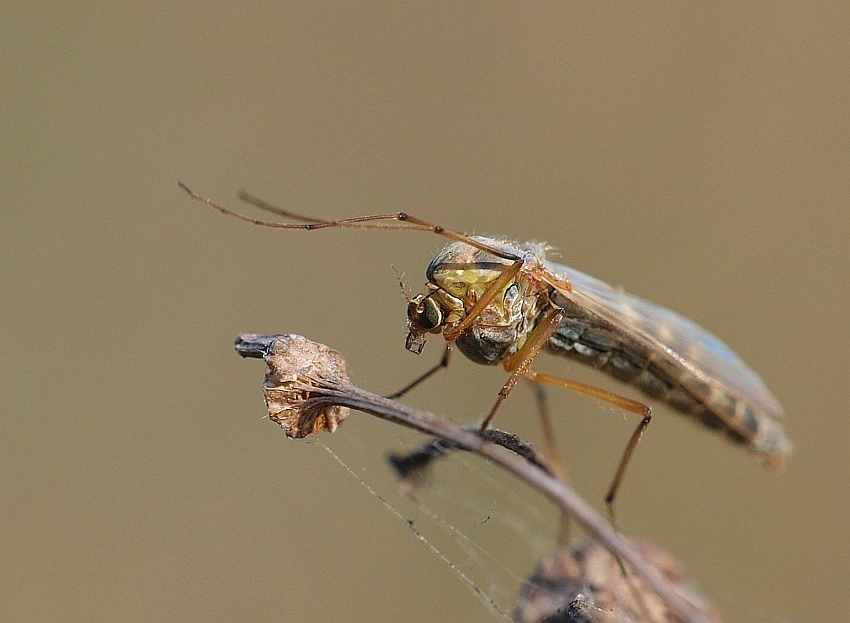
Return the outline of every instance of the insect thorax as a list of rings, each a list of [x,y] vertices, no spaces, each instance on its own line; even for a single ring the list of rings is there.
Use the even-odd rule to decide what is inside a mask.
[[[459,350],[473,362],[488,365],[496,364],[522,347],[529,334],[534,328],[542,310],[549,304],[548,287],[540,282],[528,271],[522,269],[513,280],[506,284],[476,318],[471,326],[455,339]],[[464,319],[473,307],[512,263],[510,260],[499,258],[462,243],[452,243],[444,248],[432,261],[426,272],[432,296],[444,311],[446,324],[449,329]]]

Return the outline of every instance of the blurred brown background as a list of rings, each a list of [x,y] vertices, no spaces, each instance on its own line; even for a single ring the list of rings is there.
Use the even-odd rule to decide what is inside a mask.
[[[721,336],[761,374],[785,407],[796,451],[784,475],[767,474],[748,454],[659,406],[623,490],[619,516],[626,532],[657,540],[681,558],[729,620],[847,620],[846,585],[850,564],[847,374],[848,364],[850,13],[845,5],[630,4],[298,5],[193,3],[180,6],[23,4],[0,8],[0,327],[5,340],[0,373],[0,618],[4,621],[490,621],[494,617],[449,569],[316,443],[290,442],[262,416],[262,364],[236,357],[231,344],[238,331],[300,332],[344,353],[358,383],[379,392],[393,391],[439,358],[440,340],[431,340],[420,359],[403,351],[404,308],[392,266],[419,292],[425,266],[442,242],[431,236],[343,232],[300,234],[258,229],[220,216],[189,200],[176,186],[178,178],[229,206],[241,186],[286,207],[330,218],[403,209],[462,231],[546,240],[559,248],[564,262],[683,313]],[[598,507],[634,421],[578,397],[551,396],[575,487]],[[415,405],[471,421],[486,411],[505,375],[458,359],[452,370],[408,398]],[[358,436],[362,478],[387,478],[382,458],[399,436],[355,414],[327,444]],[[499,416],[499,425],[534,437],[530,392],[521,387]],[[613,387],[586,370],[548,360],[542,368]],[[452,520],[463,526],[484,525],[481,509]],[[516,575],[528,573],[534,561],[516,559]]]

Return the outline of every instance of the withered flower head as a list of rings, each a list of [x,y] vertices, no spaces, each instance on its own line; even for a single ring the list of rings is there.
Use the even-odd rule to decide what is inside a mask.
[[[309,399],[318,395],[314,388],[347,384],[349,380],[344,359],[337,351],[296,334],[287,334],[268,336],[252,334],[241,334],[237,339],[235,345],[237,352],[244,357],[263,358],[268,366],[263,387],[269,418],[280,425],[288,437],[299,438],[325,430],[334,432],[340,423],[349,416],[349,408],[340,406],[324,404],[311,404]]]
[[[649,588],[641,577],[635,574],[624,575],[620,564],[604,546],[593,540],[574,548],[563,548],[541,563],[526,585],[518,601],[516,620],[521,623],[619,623],[623,621],[640,621],[648,623],[682,623],[683,619],[670,610],[661,598]],[[720,623],[719,614],[698,595],[694,591],[689,584],[689,578],[681,563],[650,541],[631,542],[649,562],[704,616],[712,622]]]

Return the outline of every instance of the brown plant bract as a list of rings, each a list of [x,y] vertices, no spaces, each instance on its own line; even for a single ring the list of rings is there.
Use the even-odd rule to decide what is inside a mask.
[[[269,336],[242,333],[235,342],[237,352],[244,357],[263,358],[268,366],[263,387],[269,418],[280,425],[288,437],[300,438],[326,430],[333,433],[340,423],[348,417],[350,411],[348,407],[324,404],[310,404],[309,399],[314,396],[310,389],[323,385],[337,385],[349,383],[345,360],[337,351],[296,334],[284,334]]]
[[[516,619],[519,623],[620,623],[624,621],[641,621],[645,623],[680,623],[684,620],[670,609],[660,597],[650,589],[639,575],[624,576],[617,560],[602,544],[592,540],[574,548],[564,548],[541,562],[518,600]],[[681,563],[654,543],[647,541],[632,541],[632,545],[679,591],[681,595],[711,621],[719,623],[719,614],[693,593],[688,584],[688,577]]]

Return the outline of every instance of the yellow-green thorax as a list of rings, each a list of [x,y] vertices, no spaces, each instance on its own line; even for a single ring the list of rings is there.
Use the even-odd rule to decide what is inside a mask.
[[[419,353],[428,333],[452,334],[452,329],[458,325],[501,275],[513,265],[510,260],[499,258],[461,242],[455,242],[444,247],[432,260],[426,272],[428,292],[413,298],[409,315],[408,349]],[[500,289],[467,329],[455,338],[458,348],[471,360],[484,364],[495,364],[520,349],[533,328],[542,311],[549,303],[548,286],[533,277],[528,270],[521,269],[515,278]],[[498,243],[536,267],[546,258],[540,245],[525,245],[521,248],[505,243]]]

